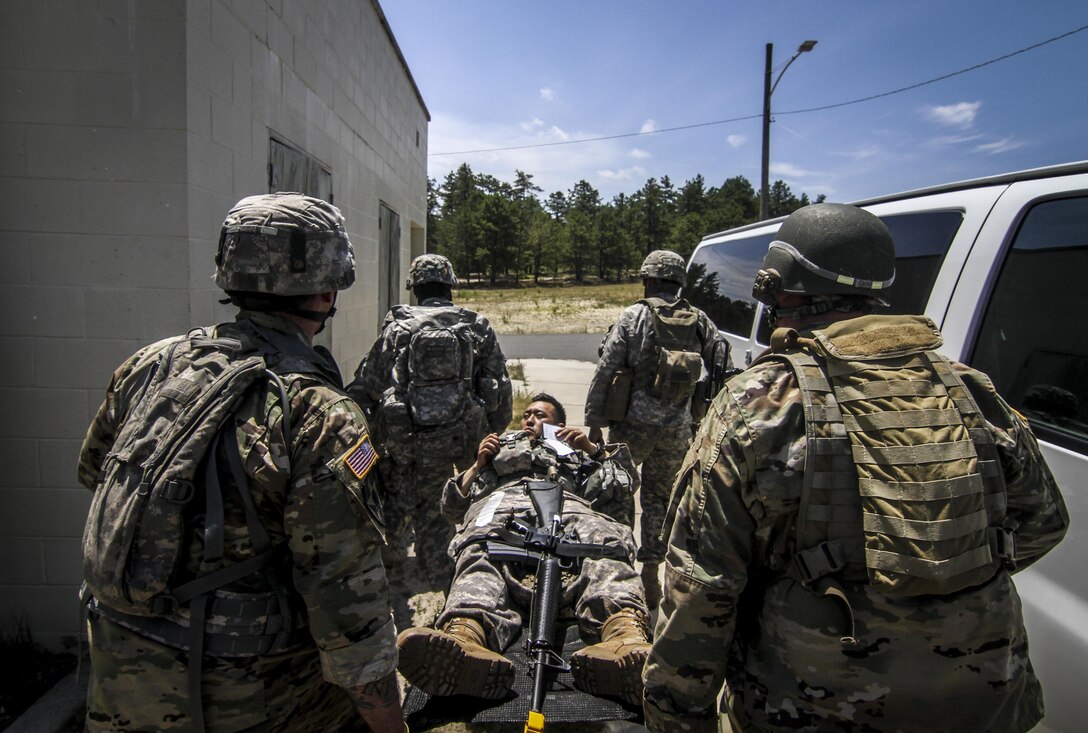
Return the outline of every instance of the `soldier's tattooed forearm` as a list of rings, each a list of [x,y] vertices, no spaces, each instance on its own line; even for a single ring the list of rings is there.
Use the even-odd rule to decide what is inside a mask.
[[[371,710],[388,706],[399,701],[399,692],[394,673],[380,679],[357,688],[356,703],[357,707],[362,710]]]

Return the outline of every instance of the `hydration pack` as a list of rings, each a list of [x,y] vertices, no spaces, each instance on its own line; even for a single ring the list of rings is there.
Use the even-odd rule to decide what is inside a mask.
[[[253,503],[242,468],[234,421],[230,419],[247,391],[273,382],[280,388],[285,436],[289,410],[282,381],[268,369],[262,354],[240,354],[241,344],[237,339],[211,337],[204,328],[174,340],[136,365],[133,374],[144,374],[101,470],[83,535],[84,576],[88,589],[98,603],[122,614],[138,617],[169,616],[188,601],[270,566],[274,550],[253,539],[257,555],[243,562],[223,568],[223,499],[219,485],[217,452],[227,461],[249,517]],[[178,577],[187,560],[192,516],[204,516],[204,546],[200,570],[195,578]],[[196,500],[205,503],[202,512],[193,508]]]
[[[683,298],[671,303],[661,298],[651,297],[638,301],[649,307],[652,317],[652,325],[655,337],[657,363],[647,386],[650,395],[671,404],[681,404],[690,399],[700,378],[702,369],[701,342],[698,332],[698,313]]]

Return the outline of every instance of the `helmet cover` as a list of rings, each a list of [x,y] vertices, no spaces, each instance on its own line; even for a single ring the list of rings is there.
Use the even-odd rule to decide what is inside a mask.
[[[410,289],[427,282],[435,282],[447,284],[452,287],[457,285],[457,280],[450,260],[439,254],[424,254],[414,259],[411,263],[406,283],[406,287]]]
[[[639,274],[643,279],[652,277],[657,279],[681,284],[685,282],[686,271],[684,259],[678,253],[668,250],[655,250],[648,254],[639,270]]]
[[[216,259],[215,282],[223,290],[262,293],[284,296],[305,295],[347,289],[355,280],[354,251],[347,234],[344,219],[338,208],[322,200],[291,191],[246,197],[238,202],[228,213],[222,227]]]

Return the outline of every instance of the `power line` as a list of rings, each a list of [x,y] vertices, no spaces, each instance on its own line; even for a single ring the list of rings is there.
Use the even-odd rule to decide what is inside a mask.
[[[792,111],[776,112],[775,115],[785,115],[805,113],[843,107],[893,95],[921,87],[973,71],[1027,52],[1088,29],[1088,24],[1081,27],[999,57],[953,72],[928,80],[885,92],[849,101]]]
[[[775,115],[793,115],[844,107],[894,95],[925,86],[979,69],[1033,50],[1084,31],[1088,29],[1088,24],[1001,56],[952,72],[927,80],[885,92],[843,102],[797,110],[775,112]],[[428,157],[459,155],[549,147],[627,138],[713,126],[760,118],[762,114],[753,114],[726,119],[659,129],[588,138],[540,143],[436,153],[429,153]]]

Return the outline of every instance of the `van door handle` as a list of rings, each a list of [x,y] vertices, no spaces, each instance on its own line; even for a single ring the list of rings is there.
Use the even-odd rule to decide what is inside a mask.
[[[750,348],[745,351],[745,365],[750,366],[752,359],[752,352]]]

